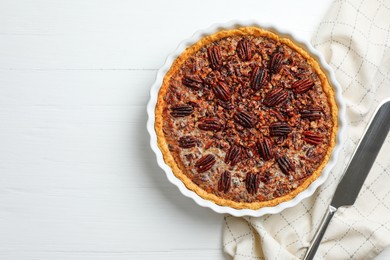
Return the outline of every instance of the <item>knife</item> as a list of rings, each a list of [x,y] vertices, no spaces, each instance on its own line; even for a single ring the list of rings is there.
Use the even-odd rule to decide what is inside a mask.
[[[313,259],[319,245],[325,232],[327,227],[338,208],[342,206],[349,206],[353,205],[370,170],[376,158],[389,131],[390,125],[390,98],[386,98],[377,108],[354,153],[345,171],[341,180],[338,185],[327,212],[324,217],[304,257],[304,260]]]

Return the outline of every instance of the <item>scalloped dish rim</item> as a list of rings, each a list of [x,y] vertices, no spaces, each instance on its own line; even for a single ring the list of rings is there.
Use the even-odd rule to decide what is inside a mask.
[[[245,21],[240,21],[234,20],[229,22],[215,24],[206,29],[197,31],[193,36],[181,42],[174,52],[168,56],[163,66],[158,70],[156,79],[150,91],[150,98],[147,107],[148,120],[147,123],[147,129],[150,135],[150,145],[156,156],[158,165],[163,169],[166,174],[169,181],[178,187],[183,195],[192,199],[199,205],[203,207],[207,207],[218,213],[224,214],[225,213],[238,217],[243,216],[249,216],[258,217],[267,214],[276,214],[287,208],[291,208],[304,199],[310,197],[320,185],[324,183],[329,175],[329,173],[336,163],[339,153],[344,142],[344,134],[346,125],[345,112],[345,104],[342,97],[341,88],[335,77],[335,74],[322,55],[306,40],[300,38],[292,33],[273,25],[261,23],[253,20]],[[278,205],[256,209],[238,209],[226,206],[222,206],[201,197],[193,191],[188,189],[180,179],[175,176],[171,169],[165,162],[161,151],[158,146],[157,135],[155,129],[155,110],[157,102],[159,90],[162,84],[165,75],[169,70],[174,61],[184,50],[204,37],[215,33],[219,31],[232,29],[250,26],[259,27],[277,34],[282,37],[290,39],[296,44],[309,53],[320,65],[323,71],[326,75],[331,86],[333,86],[335,99],[338,109],[338,127],[336,135],[336,143],[334,147],[329,160],[323,169],[320,176],[316,179],[304,190],[290,200],[282,202]]]

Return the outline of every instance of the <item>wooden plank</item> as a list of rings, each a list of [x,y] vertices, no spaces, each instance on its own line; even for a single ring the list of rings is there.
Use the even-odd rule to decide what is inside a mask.
[[[157,69],[162,65],[167,55],[174,50],[179,43],[190,36],[199,29],[209,27],[212,23],[228,21],[234,19],[256,19],[268,23],[273,23],[298,33],[307,39],[312,34],[330,2],[329,0],[317,2],[314,6],[312,1],[307,0],[291,2],[287,0],[271,1],[249,1],[219,0],[215,1],[199,0],[191,4],[185,1],[176,0],[164,1],[84,1],[72,0],[51,2],[44,0],[31,1],[21,0],[1,2],[0,29],[0,69],[145,69]]]
[[[87,251],[71,251],[69,252],[45,250],[46,251],[40,251],[18,252],[15,254],[0,254],[0,258],[9,259],[11,255],[13,259],[46,259],[67,260],[77,260],[81,259],[86,260],[124,260],[135,259],[139,260],[162,259],[168,259],[177,260],[186,259],[190,260],[201,259],[210,259],[217,260],[230,259],[230,258],[221,254],[220,250],[177,250],[173,251],[169,250],[159,251],[150,251],[146,252],[142,251],[137,252],[119,251],[112,252],[103,250]]]
[[[37,256],[44,257],[45,250],[51,249],[53,258],[61,252],[75,252],[73,258],[85,255],[95,256],[95,252],[114,252],[112,256],[126,252],[117,259],[129,256],[140,256],[143,252],[156,251],[145,256],[165,255],[174,258],[196,249],[219,249],[222,217],[209,210],[199,207],[191,200],[182,196],[176,187],[169,183],[163,172],[157,165],[148,144],[149,136],[145,130],[146,118],[145,106],[148,99],[150,85],[155,76],[155,71],[32,71],[1,71],[0,78],[4,88],[0,88],[0,158],[0,192],[0,239],[0,253],[11,256],[21,251],[37,252]],[[132,85],[137,86],[137,92]]]

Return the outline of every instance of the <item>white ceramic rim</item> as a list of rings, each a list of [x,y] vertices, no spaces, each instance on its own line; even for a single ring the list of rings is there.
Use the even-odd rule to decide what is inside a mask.
[[[255,20],[241,21],[234,20],[226,23],[221,23],[215,24],[204,30],[199,30],[190,38],[181,42],[174,52],[168,56],[163,66],[158,70],[156,79],[150,91],[150,99],[147,106],[148,119],[147,124],[147,128],[150,135],[150,146],[156,155],[158,164],[165,172],[169,181],[178,187],[182,194],[187,197],[191,198],[199,205],[203,207],[207,207],[218,213],[222,214],[227,213],[236,217],[247,216],[258,217],[267,214],[276,214],[287,208],[291,208],[304,199],[312,195],[319,186],[324,183],[327,178],[329,173],[336,163],[341,147],[344,142],[344,134],[346,125],[345,112],[345,104],[342,97],[342,89],[337,81],[334,73],[323,57],[308,41],[301,38],[292,33],[273,25],[269,24],[261,23]],[[245,26],[253,26],[260,27],[275,33],[283,37],[291,39],[301,47],[308,51],[319,63],[322,68],[327,75],[331,85],[334,87],[336,101],[338,108],[338,131],[336,137],[336,144],[332,152],[330,159],[319,177],[304,190],[292,199],[271,207],[265,207],[257,210],[247,209],[237,209],[225,206],[221,206],[216,204],[211,201],[204,199],[186,187],[183,182],[174,175],[171,168],[165,163],[162,153],[157,144],[157,137],[154,126],[155,124],[155,108],[157,103],[158,93],[163,81],[163,78],[170,68],[173,62],[184,50],[204,37],[225,29],[232,29]]]

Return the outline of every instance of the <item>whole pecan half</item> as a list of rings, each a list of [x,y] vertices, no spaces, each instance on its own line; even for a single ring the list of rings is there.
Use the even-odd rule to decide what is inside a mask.
[[[196,167],[198,172],[201,173],[202,173],[212,168],[212,167],[216,162],[214,155],[209,154],[207,155],[206,155],[201,158],[195,163],[195,167]]]
[[[279,52],[277,52],[273,54],[270,60],[269,67],[270,72],[274,74],[279,72],[281,68],[282,64],[283,54]]]
[[[231,173],[228,171],[224,171],[221,175],[218,184],[218,190],[221,192],[227,193],[229,191],[231,183]]]
[[[237,123],[246,128],[252,128],[255,124],[254,120],[252,116],[246,112],[237,112],[233,117],[236,123]]]
[[[185,86],[195,90],[199,90],[202,86],[203,82],[201,78],[199,76],[195,75],[191,76],[184,76],[182,79],[182,84],[185,85]]]
[[[179,143],[179,147],[184,148],[191,148],[196,146],[196,142],[197,142],[196,138],[195,138],[191,136],[182,136],[184,137],[180,137],[178,143]]]
[[[229,89],[229,88],[223,81],[219,81],[218,83],[212,85],[212,89],[214,93],[215,96],[219,99],[223,101],[227,101],[230,99],[231,95]]]
[[[260,183],[260,174],[258,173],[247,173],[245,182],[247,191],[248,193],[253,195],[256,194]]]
[[[323,140],[323,136],[317,133],[315,133],[311,131],[304,131],[303,133],[304,137],[302,139],[308,143],[315,145],[321,144]]]
[[[214,45],[214,46],[209,47],[207,50],[208,57],[211,68],[215,70],[219,69],[222,65],[222,57],[221,52],[219,47]]]
[[[287,100],[288,96],[288,92],[284,89],[281,87],[277,87],[273,89],[268,93],[266,95],[263,102],[266,106],[271,107],[277,106],[277,105],[282,103]]]
[[[265,137],[261,140],[257,141],[256,146],[260,155],[263,159],[267,161],[271,159],[272,159],[273,155],[272,148],[272,143],[270,139],[266,137]]]
[[[307,78],[308,79],[303,79],[295,81],[291,86],[292,89],[294,93],[299,94],[301,94],[307,91],[313,87],[314,86],[314,82],[311,79]]]
[[[252,89],[257,90],[259,90],[266,82],[268,74],[267,75],[267,70],[261,67],[255,67],[252,72],[251,77],[251,85]]]
[[[271,137],[272,136],[285,136],[292,132],[292,129],[287,123],[283,122],[274,122],[276,123],[272,123],[269,128]]]
[[[214,117],[205,117],[201,119],[200,120],[198,124],[198,128],[202,130],[209,131],[220,131],[222,127],[222,125],[218,118]]]
[[[244,38],[238,42],[236,50],[238,55],[241,60],[245,61],[249,61],[252,57],[252,42],[246,38]]]
[[[288,175],[295,170],[295,168],[293,164],[291,162],[287,156],[283,156],[276,159],[276,160],[278,164],[280,169],[281,169],[284,174]]]
[[[319,108],[307,108],[300,111],[301,117],[303,119],[309,119],[307,120],[312,121],[320,119],[322,116],[322,110]]]
[[[192,114],[194,110],[192,106],[190,105],[177,105],[172,107],[171,108],[171,115],[174,117],[184,117]]]
[[[242,153],[240,146],[234,145],[232,145],[226,154],[225,159],[225,163],[230,165],[233,166],[237,164],[241,157],[241,151]]]

